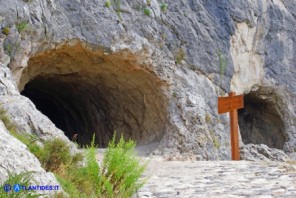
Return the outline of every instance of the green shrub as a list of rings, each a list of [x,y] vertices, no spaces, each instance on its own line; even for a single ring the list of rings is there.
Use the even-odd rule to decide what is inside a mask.
[[[150,16],[151,14],[151,10],[148,8],[144,8],[144,13],[146,16]]]
[[[9,35],[10,31],[10,28],[9,27],[5,27],[2,29],[2,33],[6,35],[6,36]]]
[[[17,174],[13,174],[9,173],[9,175],[8,179],[1,184],[0,185],[0,197],[2,198],[6,197],[13,198],[25,197],[32,198],[36,198],[41,196],[39,195],[38,195],[36,191],[20,190],[19,192],[15,192],[12,190],[8,192],[4,191],[4,186],[5,184],[9,184],[12,188],[14,184],[18,184],[24,186],[29,186],[32,179],[32,173],[30,172],[25,172],[23,173]]]
[[[140,178],[147,164],[141,165],[134,153],[135,143],[131,140],[127,142],[122,137],[116,145],[115,140],[115,135],[107,148],[104,157],[101,169],[96,159],[96,147],[94,143],[95,138],[94,136],[90,146],[86,147],[84,155],[85,157],[85,164],[82,166],[83,157],[81,153],[72,155],[69,147],[66,142],[59,139],[50,140],[45,142],[43,148],[36,143],[36,137],[32,136],[25,136],[18,133],[12,134],[27,145],[29,149],[39,160],[41,164],[46,171],[52,171],[66,193],[68,193],[70,197],[86,197],[104,197],[108,198],[129,197],[139,189],[144,183]],[[64,196],[59,194],[59,198]]]
[[[146,4],[147,6],[151,6],[151,0],[146,0]]]
[[[134,151],[135,146],[135,142],[131,140],[127,142],[121,137],[117,145],[115,142],[115,135],[110,143],[109,142],[108,148],[104,155],[101,174],[102,174],[102,180],[103,194],[107,195],[110,197],[130,197],[134,193],[141,187],[142,187],[145,181],[139,181],[142,174],[146,168],[146,164],[141,165],[139,161],[135,156]]]
[[[212,118],[210,114],[208,113],[206,113],[205,118],[206,123],[209,123],[207,124],[212,123]]]
[[[21,22],[17,24],[16,23],[16,27],[19,33],[23,32],[23,31],[27,30],[28,26],[28,22],[23,22],[25,21]]]
[[[220,75],[223,76],[224,76],[226,67],[226,63],[222,54],[219,50],[218,52],[219,62]]]
[[[213,137],[213,143],[216,148],[219,149],[221,145],[219,141],[216,137]]]
[[[110,8],[111,6],[111,1],[110,0],[106,0],[105,5],[105,7]]]
[[[174,61],[178,64],[180,64],[182,60],[185,60],[185,53],[183,49],[181,48],[180,47],[176,55],[176,61]]]
[[[13,53],[13,45],[10,43],[8,43],[4,45],[4,49],[7,54],[11,56]]]
[[[121,0],[113,0],[114,2],[115,8],[120,21],[122,21],[121,10]]]
[[[6,110],[1,107],[1,104],[0,107],[0,119],[3,123],[8,131],[15,131],[15,127],[14,125],[8,116]]]
[[[160,8],[162,12],[166,12],[167,10],[168,5],[164,3],[163,2],[160,6]]]

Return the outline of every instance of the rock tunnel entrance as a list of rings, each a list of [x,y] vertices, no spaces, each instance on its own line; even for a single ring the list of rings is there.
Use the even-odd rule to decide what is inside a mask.
[[[273,99],[268,96],[261,95],[260,92],[251,92],[245,96],[245,108],[238,111],[239,117],[239,123],[242,140],[245,144],[253,143],[254,144],[264,144],[272,148],[283,149],[284,143],[286,142],[286,138],[284,132],[285,131],[284,126],[282,119]]]
[[[143,69],[136,64],[136,58],[129,54],[121,53],[106,55],[100,50],[89,50],[79,43],[70,46],[66,45],[57,49],[38,54],[29,59],[28,66],[23,71],[19,83],[19,87],[21,94],[29,98],[35,104],[37,109],[47,116],[56,126],[62,130],[70,140],[75,138],[78,144],[82,145],[89,144],[94,132],[96,135],[96,143],[101,147],[106,147],[108,143],[113,136],[114,130],[118,134],[122,134],[126,139],[130,138],[134,140],[139,144],[145,144],[160,141],[165,132],[166,118],[166,100],[161,88],[164,84],[154,74]]]

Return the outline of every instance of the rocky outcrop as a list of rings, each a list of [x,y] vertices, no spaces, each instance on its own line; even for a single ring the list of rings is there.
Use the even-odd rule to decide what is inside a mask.
[[[192,153],[202,160],[230,159],[229,127],[227,115],[217,115],[217,96],[222,95],[231,90],[240,94],[252,92],[261,100],[266,100],[282,123],[281,127],[268,126],[281,133],[282,149],[293,156],[296,146],[296,90],[295,43],[295,3],[289,2],[263,0],[259,1],[165,1],[168,5],[167,10],[160,10],[160,1],[152,0],[150,7],[143,1],[134,0],[130,1],[122,0],[108,8],[103,0],[65,0],[59,1],[50,0],[28,1],[1,1],[0,6],[1,23],[0,55],[0,101],[11,116],[16,125],[27,132],[36,134],[45,138],[64,135],[55,125],[63,129],[70,139],[76,132],[82,141],[88,142],[93,131],[99,136],[105,135],[98,141],[103,147],[115,131],[124,132],[125,137],[133,137],[141,144],[157,143],[154,153],[161,154]],[[52,114],[67,117],[62,124],[41,114],[30,101],[21,96],[20,92],[30,97],[40,111],[48,101],[52,102],[50,106],[61,111],[43,112],[50,118]],[[146,16],[143,10],[146,6],[150,11]],[[266,113],[265,123],[272,123]],[[252,125],[248,120],[243,120],[247,126]],[[259,135],[266,130],[258,130]]]
[[[241,158],[242,160],[257,161],[259,160],[270,161],[268,160],[285,162],[289,160],[290,160],[289,156],[282,151],[282,150],[271,148],[263,144],[257,145],[251,144],[247,144],[240,148],[241,154]]]

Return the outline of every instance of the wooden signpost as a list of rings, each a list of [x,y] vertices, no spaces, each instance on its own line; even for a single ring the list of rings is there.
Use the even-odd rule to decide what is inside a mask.
[[[239,144],[238,127],[238,114],[237,109],[245,108],[244,107],[244,99],[243,95],[238,95],[237,96],[235,92],[230,92],[228,97],[218,97],[218,113],[221,114],[228,112],[230,112],[230,124],[231,140],[232,156],[232,160],[240,160]]]

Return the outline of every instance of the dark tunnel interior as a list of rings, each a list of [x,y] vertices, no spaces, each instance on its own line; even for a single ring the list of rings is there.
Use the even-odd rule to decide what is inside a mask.
[[[251,92],[245,96],[245,108],[238,111],[239,117],[239,122],[240,130],[243,142],[245,144],[253,143],[254,144],[264,144],[272,148],[283,149],[283,146],[286,141],[286,138],[284,134],[284,124],[280,115],[276,107],[274,102],[273,102],[267,98],[260,97],[259,93]]]

